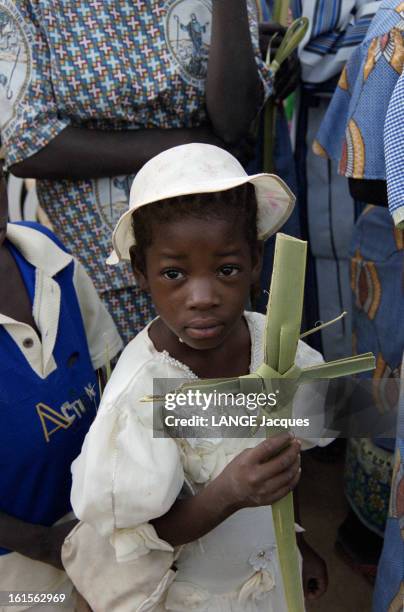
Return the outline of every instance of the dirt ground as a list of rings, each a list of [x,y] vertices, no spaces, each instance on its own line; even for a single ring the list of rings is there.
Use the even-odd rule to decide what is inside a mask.
[[[356,574],[343,562],[334,549],[337,528],[344,518],[347,506],[343,493],[343,459],[336,463],[322,463],[312,457],[309,452],[303,454],[302,465],[303,469],[300,490],[301,521],[306,531],[306,538],[310,545],[327,561],[329,577],[329,588],[324,597],[315,602],[310,603],[307,607],[308,612],[371,612],[372,592],[374,588],[361,576]]]

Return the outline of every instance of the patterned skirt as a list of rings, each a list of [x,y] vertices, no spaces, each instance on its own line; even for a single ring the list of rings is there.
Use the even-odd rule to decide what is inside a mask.
[[[404,232],[396,229],[387,208],[368,206],[355,225],[351,263],[351,285],[354,299],[353,310],[353,353],[373,352],[376,358],[376,369],[373,373],[373,385],[374,410],[382,414],[388,411],[397,409],[399,385],[396,395],[391,392],[392,386],[387,384],[389,379],[399,379],[404,346],[404,259]],[[353,510],[365,525],[379,535],[383,535],[388,511],[390,488],[394,458],[394,441],[363,439],[349,441],[346,461],[345,488],[348,500]]]

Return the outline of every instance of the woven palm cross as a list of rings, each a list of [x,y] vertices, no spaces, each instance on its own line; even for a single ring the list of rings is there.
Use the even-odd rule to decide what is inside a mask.
[[[185,384],[181,387],[180,391],[191,389],[207,393],[216,391],[234,395],[261,392],[271,390],[275,379],[289,379],[296,385],[311,379],[328,379],[350,375],[374,369],[375,363],[373,354],[369,353],[304,368],[294,365],[301,327],[307,248],[307,243],[283,234],[277,234],[275,254],[269,301],[267,310],[264,346],[264,362],[255,373],[245,376],[227,379],[206,379]],[[293,507],[293,497],[291,493],[272,505],[272,511],[280,564],[283,580],[288,612],[304,612],[304,599],[298,560]],[[289,400],[283,406],[281,396],[276,406],[270,408],[271,416],[278,411],[282,411],[282,416],[290,417],[293,403]],[[267,438],[275,435],[280,429],[266,427]]]

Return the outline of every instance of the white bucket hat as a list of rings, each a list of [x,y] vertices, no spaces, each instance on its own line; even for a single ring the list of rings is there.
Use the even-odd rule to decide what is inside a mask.
[[[284,182],[278,176],[266,174],[247,175],[237,159],[225,150],[209,144],[193,143],[171,148],[159,154],[147,162],[136,175],[131,188],[129,202],[129,210],[122,215],[113,232],[112,241],[114,250],[106,262],[111,265],[123,260],[130,260],[129,249],[135,242],[132,227],[132,214],[141,207],[158,201],[183,195],[225,191],[249,182],[254,185],[258,206],[258,238],[263,241],[278,230],[290,216],[295,202],[295,197]]]

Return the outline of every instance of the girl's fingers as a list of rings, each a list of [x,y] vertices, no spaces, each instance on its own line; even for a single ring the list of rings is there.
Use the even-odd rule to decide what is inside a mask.
[[[290,445],[277,456],[270,458],[267,462],[257,466],[257,479],[263,482],[277,477],[290,470],[293,465],[297,460],[300,465],[300,444],[297,440],[293,440]]]
[[[286,486],[294,479],[300,468],[300,459],[298,456],[283,472],[276,475],[268,479],[263,483],[263,487],[268,491],[275,491]]]
[[[272,458],[276,457],[284,449],[290,446],[294,438],[293,434],[286,432],[265,440],[250,451],[249,458],[252,464],[259,463],[265,463]]]
[[[301,473],[301,469],[300,467],[295,475],[288,483],[268,494],[269,501],[266,503],[272,504],[281,499],[290,493],[295,488],[298,483],[300,479]]]

